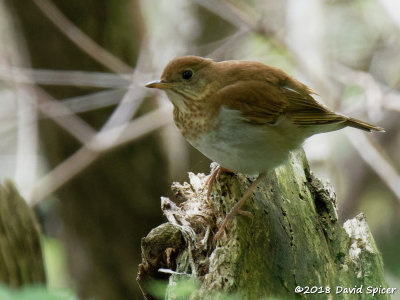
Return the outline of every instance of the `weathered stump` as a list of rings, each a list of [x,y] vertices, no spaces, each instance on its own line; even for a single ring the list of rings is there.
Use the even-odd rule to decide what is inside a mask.
[[[259,299],[263,297],[329,299],[367,299],[372,297],[366,289],[370,286],[374,288],[386,287],[383,271],[383,262],[362,213],[342,226],[338,222],[335,194],[332,189],[311,174],[303,150],[292,154],[286,164],[270,172],[243,207],[254,217],[237,216],[216,246],[212,246],[212,238],[226,214],[255,179],[242,175],[222,174],[214,184],[211,199],[206,200],[205,174],[189,174],[190,183],[174,183],[172,187],[180,206],[166,198],[162,198],[162,209],[169,222],[151,231],[142,241],[143,262],[141,266],[138,279],[142,286],[150,278],[170,277],[165,299],[180,299],[175,286],[179,280],[191,278],[197,282],[198,288],[191,292],[189,299],[210,299],[222,294],[238,294],[240,299]],[[388,294],[377,294],[374,299],[388,299]],[[355,287],[362,289],[356,290],[343,290]],[[170,274],[164,269],[171,269]]]

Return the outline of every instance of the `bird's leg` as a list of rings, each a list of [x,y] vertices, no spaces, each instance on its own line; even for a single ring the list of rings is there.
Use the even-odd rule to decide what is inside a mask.
[[[213,244],[215,245],[217,240],[218,240],[224,231],[227,226],[231,223],[236,215],[239,214],[249,215],[251,213],[247,212],[241,211],[241,207],[242,207],[246,200],[251,194],[256,187],[262,179],[264,179],[266,175],[266,173],[261,173],[257,178],[251,185],[247,191],[226,216],[223,222],[219,228],[213,239]]]
[[[222,167],[223,166],[218,166],[207,179],[205,185],[208,186],[207,194],[207,198],[208,200],[211,193],[213,184],[218,177],[219,177],[222,172],[233,173],[233,172],[227,169]]]

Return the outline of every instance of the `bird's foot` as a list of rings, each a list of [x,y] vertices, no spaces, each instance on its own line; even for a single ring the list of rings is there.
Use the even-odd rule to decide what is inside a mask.
[[[219,177],[222,172],[230,173],[234,173],[233,172],[227,169],[222,167],[223,166],[219,166],[211,173],[213,174],[210,174],[205,183],[205,186],[207,186],[207,199],[211,198],[210,197],[213,185],[213,184]]]
[[[226,216],[224,220],[218,230],[213,239],[213,244],[215,245],[217,241],[221,236],[225,230],[230,224],[232,222],[236,215],[241,214],[239,215],[244,215],[248,217],[253,218],[253,214],[250,212],[241,210],[240,208],[243,204],[250,194],[245,197],[247,198],[242,197],[239,201],[231,210]]]
[[[266,175],[265,173],[261,173],[257,178],[251,185],[244,195],[242,197],[235,205],[227,215],[219,228],[213,239],[213,244],[215,245],[217,241],[221,236],[226,228],[230,225],[234,218],[237,214],[245,215],[251,218],[253,218],[253,216],[250,212],[241,210],[241,208],[245,202],[247,198],[249,198],[251,194],[258,184]]]
[[[242,210],[239,210],[238,213],[240,215],[246,216],[250,218],[251,219],[253,219],[254,216],[253,215],[251,212]]]

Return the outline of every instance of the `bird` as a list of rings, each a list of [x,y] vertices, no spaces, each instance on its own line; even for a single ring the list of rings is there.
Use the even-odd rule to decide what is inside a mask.
[[[290,152],[300,147],[307,138],[316,134],[334,131],[347,127],[351,127],[369,132],[374,131],[384,131],[384,128],[332,111],[312,97],[316,92],[278,68],[252,61],[230,60],[217,62],[211,59],[197,56],[182,56],[174,59],[167,64],[163,71],[160,79],[146,84],[147,88],[156,88],[165,91],[174,108],[173,115],[176,126],[187,141],[208,158],[218,163],[220,167],[211,174],[207,181],[210,191],[214,181],[223,170],[258,177],[226,216],[213,239],[214,245],[238,213],[247,214],[240,209],[261,180],[265,178],[267,172],[287,162]]]

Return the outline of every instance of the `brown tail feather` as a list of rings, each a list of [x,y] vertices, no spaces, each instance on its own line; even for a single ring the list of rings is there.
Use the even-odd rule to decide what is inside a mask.
[[[348,126],[356,128],[370,132],[374,130],[374,131],[385,132],[385,130],[381,127],[376,126],[353,118],[348,118],[346,122],[345,121],[346,126]]]

